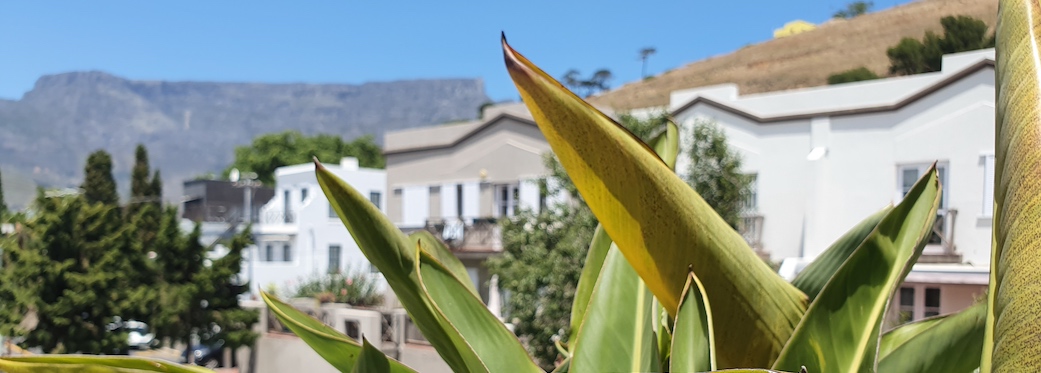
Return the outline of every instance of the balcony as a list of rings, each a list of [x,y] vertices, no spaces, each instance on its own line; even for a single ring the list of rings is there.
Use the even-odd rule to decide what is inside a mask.
[[[435,218],[426,220],[425,229],[446,243],[454,252],[489,253],[502,251],[501,230],[495,218],[451,218],[445,219]]]
[[[291,224],[295,222],[295,215],[291,212],[275,211],[269,211],[265,212],[260,216],[259,223],[264,224],[269,224],[273,225],[282,224]],[[258,219],[252,219],[255,221]]]
[[[920,263],[961,263],[962,259],[962,255],[956,251],[955,238],[955,224],[958,213],[956,209],[947,209],[938,211],[937,216],[932,228],[932,233],[918,261]]]
[[[744,214],[742,217],[738,227],[738,231],[745,240],[754,250],[756,254],[765,259],[769,259],[769,253],[764,251],[762,239],[763,232],[764,216],[757,214]]]

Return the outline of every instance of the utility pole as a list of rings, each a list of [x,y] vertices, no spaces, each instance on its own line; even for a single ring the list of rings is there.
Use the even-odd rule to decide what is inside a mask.
[[[639,51],[641,61],[642,61],[641,79],[647,77],[646,69],[647,65],[647,59],[652,55],[656,53],[656,49],[653,47],[645,47]]]
[[[244,207],[240,224],[244,227],[253,222],[252,206],[253,195],[252,188],[261,184],[257,179],[258,175],[254,172],[240,172],[236,167],[229,172],[229,180],[237,187],[244,188]],[[250,294],[257,295],[253,289],[254,283],[254,268],[256,249],[255,244],[254,247],[249,249],[249,265],[248,272],[250,284]]]

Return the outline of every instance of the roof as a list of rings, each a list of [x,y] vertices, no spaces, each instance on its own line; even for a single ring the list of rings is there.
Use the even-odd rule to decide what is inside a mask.
[[[670,111],[672,115],[678,115],[700,103],[712,106],[759,123],[776,122],[824,116],[838,116],[897,110],[981,70],[994,68],[994,49],[989,49],[944,56],[944,69],[938,72],[813,88],[749,95],[738,97],[736,85],[724,85],[674,92],[672,96],[673,107]]]
[[[503,112],[487,120],[412,129],[385,133],[384,141],[384,155],[388,155],[409,152],[453,147],[494,124],[505,119],[511,119],[525,124],[536,125],[533,119],[528,115],[523,116],[508,112]]]

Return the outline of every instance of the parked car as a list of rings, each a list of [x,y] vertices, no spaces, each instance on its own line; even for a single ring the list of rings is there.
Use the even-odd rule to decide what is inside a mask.
[[[123,323],[122,328],[128,332],[128,344],[130,348],[141,350],[149,349],[157,346],[158,340],[154,339],[154,334],[150,332],[149,326],[145,323],[133,320]]]
[[[205,367],[209,369],[213,369],[224,365],[223,361],[223,350],[224,340],[218,340],[208,344],[202,344],[191,346],[183,351],[180,362],[183,364],[189,363],[189,354],[194,357],[194,364]]]

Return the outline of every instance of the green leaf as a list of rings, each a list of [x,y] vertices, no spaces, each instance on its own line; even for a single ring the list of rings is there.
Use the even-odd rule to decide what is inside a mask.
[[[880,350],[878,372],[956,372],[971,373],[979,367],[983,344],[987,303],[980,303],[958,313],[939,318],[928,319],[918,323],[909,324],[883,335],[882,342],[886,355]],[[899,332],[903,328],[922,323],[928,324],[924,327],[910,327],[913,331]],[[894,339],[902,339],[901,343]]]
[[[715,370],[716,366],[713,348],[714,340],[711,308],[704,296],[704,287],[696,276],[691,273],[685,286],[686,290],[675,322],[672,341],[671,372],[697,372]]]
[[[673,342],[671,319],[666,311],[661,307],[659,303],[655,301],[654,304],[654,314],[659,315],[658,320],[658,330],[656,334],[658,345],[659,362],[662,367],[666,367],[670,366],[671,351]]]
[[[807,295],[812,302],[820,291],[834,275],[845,261],[875,228],[885,215],[892,209],[890,205],[860,222],[836,241],[801,272],[797,276],[791,283]]]
[[[433,345],[447,365],[457,372],[486,371],[480,359],[455,328],[434,311],[426,294],[421,290],[417,273],[417,243],[413,243],[399,230],[364,196],[316,162],[316,176],[326,196],[366,258],[381,271],[397,297],[426,339]]]
[[[804,365],[811,372],[871,372],[875,370],[880,330],[891,296],[918,259],[931,231],[939,203],[940,187],[934,165],[911,189],[900,204],[893,208],[842,265],[811,305],[773,368],[792,370]]]
[[[266,292],[261,292],[262,297],[271,312],[275,314],[279,321],[305,342],[319,355],[337,369],[343,372],[352,371],[363,353],[361,345],[355,340],[346,336],[318,320],[288,304],[275,298]],[[390,372],[413,372],[415,371],[399,362],[391,360],[390,365]]]
[[[901,325],[883,334],[881,338],[877,359],[880,361],[913,338],[935,326],[942,321],[951,315],[942,315],[924,319],[914,322]]]
[[[357,361],[352,370],[353,373],[387,373],[391,372],[390,364],[386,355],[381,351],[369,343],[367,339],[363,337],[362,350],[360,356]]]
[[[996,89],[995,176],[992,249],[988,317],[981,372],[1000,371],[1028,372],[1041,371],[1041,295],[1041,223],[1041,179],[1038,174],[1041,164],[1041,134],[1038,127],[1041,114],[1041,61],[1037,55],[1041,45],[1041,5],[1034,1],[1000,1],[996,37]]]
[[[652,296],[636,273],[617,248],[612,245],[591,297],[584,321],[572,345],[571,368],[578,372],[604,372],[611,371],[644,372],[661,371],[656,354],[658,341],[654,338]]]
[[[622,253],[670,315],[676,315],[690,266],[705,285],[707,297],[717,312],[715,322],[718,360],[722,367],[769,365],[780,352],[806,308],[806,296],[775,274],[713,209],[644,144],[612,120],[573,94],[532,63],[509,47],[503,40],[506,65],[521,95],[543,134],[585,200]]]
[[[659,158],[665,163],[668,168],[675,170],[677,160],[680,152],[679,143],[679,130],[676,124],[669,120],[664,130],[650,141],[648,144],[654,151]]]
[[[570,323],[569,347],[573,349],[577,334],[584,320],[587,306],[607,255],[612,245],[611,239],[599,224],[594,233],[576,289],[573,301]]]
[[[422,288],[428,295],[434,310],[451,325],[480,358],[484,366],[491,372],[543,372],[529,356],[517,338],[489,311],[484,303],[472,293],[465,291],[466,287],[447,268],[426,252],[421,252],[418,270]]]
[[[92,356],[78,355],[49,355],[47,356],[7,357],[0,358],[0,370],[10,373],[63,372],[115,373],[167,372],[172,373],[212,373],[212,371],[201,367],[181,365],[158,359],[131,357]]]
[[[465,266],[461,262],[442,241],[441,241],[428,231],[421,230],[413,233],[408,236],[410,241],[415,242],[419,242],[421,249],[429,254],[458,278],[460,282],[470,290],[474,295],[479,297],[479,292],[474,286],[473,282],[468,273]]]

